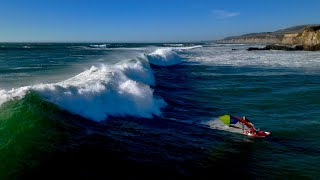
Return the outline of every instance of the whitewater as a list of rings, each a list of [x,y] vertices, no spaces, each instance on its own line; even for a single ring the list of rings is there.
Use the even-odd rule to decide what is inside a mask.
[[[186,48],[157,48],[155,51],[147,54],[136,54],[128,60],[124,60],[112,65],[101,64],[98,66],[93,66],[89,69],[69,79],[55,83],[44,83],[16,88],[9,90],[0,90],[0,105],[10,100],[22,98],[30,91],[35,91],[41,95],[44,99],[57,105],[71,112],[96,121],[106,120],[109,115],[118,116],[124,116],[128,115],[152,118],[153,115],[161,116],[161,108],[166,106],[165,101],[159,97],[154,97],[152,88],[155,84],[154,76],[149,63],[160,66],[169,66],[181,63],[181,57],[174,51],[181,51]],[[91,45],[88,47],[99,48],[106,48],[105,44],[101,45]],[[197,48],[198,46],[189,48]]]
[[[320,135],[318,126],[320,122],[320,53],[305,51],[247,51],[248,44],[184,43],[104,43],[0,43],[0,179],[60,179],[68,177],[72,179],[106,179],[112,177],[128,179],[148,179],[152,178],[175,179],[211,179],[215,177],[254,179],[319,179]],[[225,114],[248,117],[257,129],[271,132],[270,136],[259,139],[245,136],[220,122],[218,117]]]

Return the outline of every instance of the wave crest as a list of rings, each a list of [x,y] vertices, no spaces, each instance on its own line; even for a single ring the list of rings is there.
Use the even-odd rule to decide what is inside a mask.
[[[174,50],[173,48],[160,48],[151,53],[146,55],[148,59],[149,62],[154,65],[163,66],[168,66],[175,65],[181,63],[182,59]]]
[[[93,44],[88,46],[91,48],[108,48],[106,47],[110,44]]]
[[[148,64],[138,61],[127,61],[111,66],[103,66],[99,67],[93,66],[89,69],[65,81],[53,84],[39,84],[32,86],[28,86],[10,90],[11,91],[0,90],[0,105],[5,102],[14,99],[24,97],[27,92],[32,91],[38,92],[44,99],[57,105],[71,112],[96,121],[106,120],[110,116],[136,116],[140,117],[151,118],[155,115],[161,115],[161,108],[165,107],[166,103],[163,99],[155,97],[153,93],[153,89],[149,86],[154,84],[154,78],[151,70]]]

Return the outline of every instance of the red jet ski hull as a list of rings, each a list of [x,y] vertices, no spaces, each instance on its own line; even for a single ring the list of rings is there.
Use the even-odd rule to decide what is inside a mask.
[[[244,131],[243,134],[248,136],[257,137],[265,137],[271,134],[269,133],[271,132],[261,131],[251,132],[249,131]]]

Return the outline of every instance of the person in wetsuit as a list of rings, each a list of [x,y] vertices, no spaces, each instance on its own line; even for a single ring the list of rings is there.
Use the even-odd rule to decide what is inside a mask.
[[[242,119],[250,123],[251,125],[252,123],[245,117],[247,116],[243,116],[243,118]]]
[[[249,119],[245,117],[247,116],[243,116],[242,119],[247,122],[253,127],[249,128],[251,129],[252,133],[256,132],[256,129],[255,129],[253,124],[248,120]]]

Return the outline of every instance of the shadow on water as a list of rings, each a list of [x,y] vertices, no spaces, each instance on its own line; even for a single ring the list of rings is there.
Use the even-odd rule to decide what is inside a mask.
[[[192,71],[192,67],[178,65],[170,67],[153,67],[156,75],[156,83],[155,94],[165,99],[168,105],[163,111],[163,116],[149,119],[134,117],[110,117],[107,121],[96,122],[71,114],[50,103],[44,101],[36,94],[32,92],[20,100],[11,101],[1,106],[0,110],[0,179],[110,179],[114,177],[118,179],[149,179],[153,178],[172,179],[213,179],[221,177],[225,179],[233,178],[248,179],[257,179],[287,177],[309,178],[301,170],[293,165],[287,165],[286,162],[293,162],[298,159],[293,159],[296,154],[302,156],[303,152],[311,153],[315,156],[319,153],[315,148],[309,149],[298,149],[302,146],[293,146],[291,138],[286,139],[274,137],[266,139],[253,139],[240,135],[207,128],[200,125],[199,121],[213,116],[222,111],[202,98],[207,94],[201,93],[195,83],[202,77],[187,75]],[[273,134],[282,137],[289,137],[286,133]],[[290,156],[293,160],[281,162],[280,161]],[[298,142],[304,146],[302,137]],[[204,65],[196,68],[206,68]],[[283,152],[288,156],[282,156]]]
[[[1,140],[0,157],[1,161],[0,172],[1,179],[60,179],[64,178],[79,179],[108,179],[112,177],[131,179],[148,179],[153,178],[180,179],[200,177],[204,179],[212,179],[212,173],[217,174],[227,173],[227,164],[223,164],[224,159],[231,159],[238,164],[242,164],[242,159],[234,160],[238,153],[230,153],[228,148],[222,148],[226,145],[218,145],[225,139],[217,132],[200,126],[168,120],[160,117],[151,119],[123,117],[110,117],[107,121],[95,122],[76,116],[62,110],[50,103],[45,102],[36,94],[32,92],[22,99],[8,102],[1,107]],[[225,156],[221,156],[224,149],[228,151]]]
[[[1,157],[0,179],[60,179],[64,178],[77,179],[109,179],[113,177],[128,179],[148,179],[152,178],[175,179],[211,179],[220,176],[231,178],[242,177],[246,179],[253,179],[260,176],[251,172],[258,163],[256,151],[261,152],[265,145],[263,141],[249,139],[240,135],[211,129],[201,126],[183,122],[173,121],[164,117],[157,117],[150,119],[127,117],[110,117],[107,121],[96,122],[76,116],[62,110],[50,103],[45,102],[32,92],[23,99],[9,102],[1,107]]]
[[[205,66],[197,66],[196,68],[192,66],[181,64],[165,67],[151,65],[154,72],[155,76],[156,85],[154,89],[155,90],[155,94],[161,97],[167,102],[168,106],[162,110],[164,116],[172,119],[176,119],[181,122],[195,123],[197,124],[204,119],[212,117],[219,109],[213,104],[208,103],[209,93],[204,93],[201,90],[202,85],[198,81],[203,77],[194,75],[200,69],[208,68]]]
[[[160,123],[161,119],[150,120],[144,119],[113,118],[106,122],[91,127],[87,124],[87,131],[86,135],[79,135],[75,141],[78,145],[63,151],[59,151],[51,152],[47,158],[41,159],[41,166],[34,168],[22,177],[37,179],[59,179],[63,178],[82,179],[107,179],[114,177],[128,179],[148,179],[152,178],[175,179],[191,179],[195,178],[208,179],[222,175],[229,178],[242,176],[250,180],[250,172],[247,171],[249,165],[247,160],[252,143],[246,143],[240,138],[238,143],[228,138],[224,139],[220,134],[201,127],[195,127],[188,124],[182,124],[170,121]],[[229,141],[232,141],[231,146]]]

